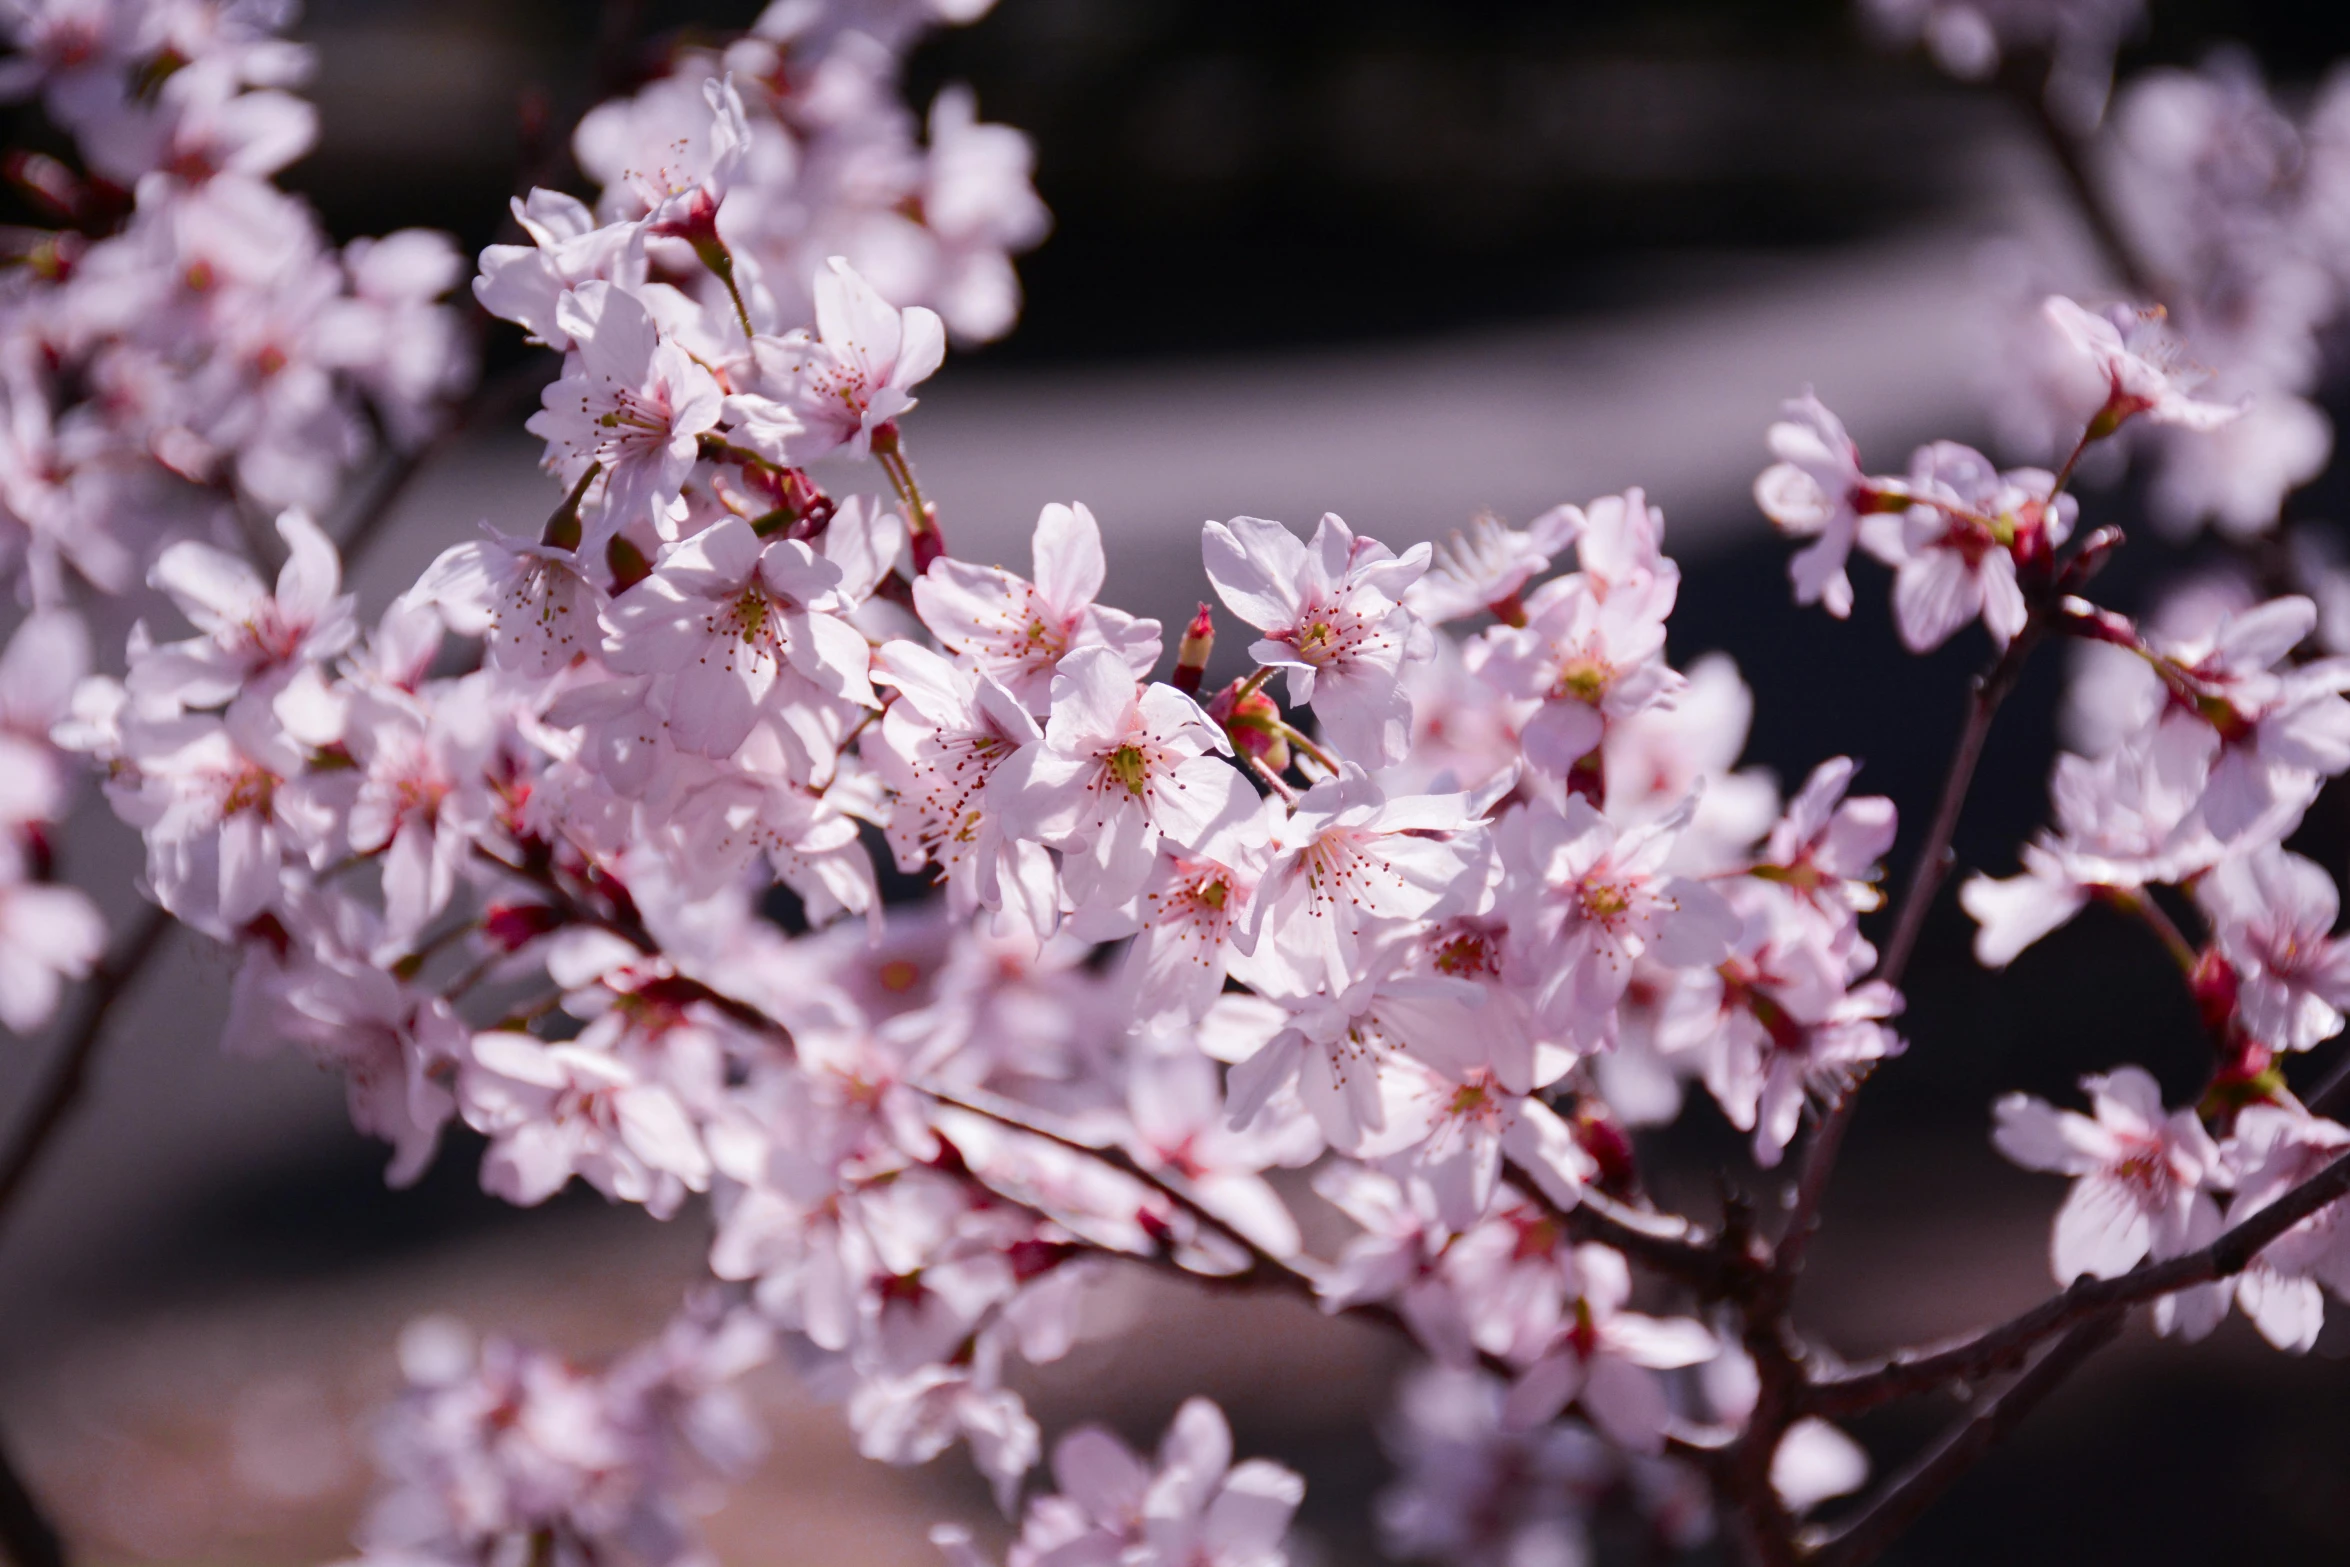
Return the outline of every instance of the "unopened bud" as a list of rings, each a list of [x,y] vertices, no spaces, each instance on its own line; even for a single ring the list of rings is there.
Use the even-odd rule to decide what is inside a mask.
[[[926,573],[930,565],[947,554],[935,506],[925,503],[911,533],[909,544],[914,574],[918,577]]]
[[[1629,1138],[1605,1105],[1592,1095],[1578,1096],[1570,1125],[1576,1143],[1597,1164],[1600,1188],[1615,1196],[1630,1196],[1637,1191],[1639,1183],[1634,1150]]]
[[[1221,723],[1234,746],[1242,755],[1256,758],[1277,774],[1289,766],[1290,754],[1279,705],[1261,690],[1242,692],[1243,683],[1237,681],[1220,690],[1208,706],[1208,712]]]
[[[2227,1040],[2238,1007],[2240,984],[2236,971],[2214,944],[2201,952],[2189,977],[2190,989],[2205,1029],[2216,1039]]]
[[[613,592],[618,593],[631,588],[651,574],[651,563],[640,549],[623,535],[615,533],[606,546],[606,563],[613,576]]]
[[[1211,607],[1202,602],[1179,643],[1177,661],[1170,683],[1179,691],[1196,696],[1202,685],[1206,668],[1213,651],[1215,636]]]
[[[577,551],[583,537],[580,508],[588,489],[601,472],[601,463],[591,462],[564,500],[549,517],[542,531],[541,543],[547,547]]]
[[[543,904],[502,904],[491,907],[482,917],[482,932],[492,942],[507,951],[517,950],[531,940],[559,928],[564,922],[564,916],[554,907]]]

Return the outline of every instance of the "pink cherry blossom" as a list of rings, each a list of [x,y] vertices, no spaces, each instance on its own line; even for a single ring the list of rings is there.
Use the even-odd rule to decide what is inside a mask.
[[[1798,604],[1820,603],[1832,616],[1849,616],[1853,593],[1845,567],[1863,515],[1900,502],[1900,488],[1894,481],[1871,479],[1861,471],[1857,448],[1840,420],[1810,392],[1783,405],[1783,419],[1769,428],[1769,445],[1778,462],[1757,478],[1754,495],[1760,508],[1784,533],[1817,541],[1791,559],[1790,570]]]
[[[1004,805],[987,788],[997,772],[1023,748],[1041,742],[1043,732],[1010,693],[988,676],[961,668],[914,643],[888,642],[874,654],[872,677],[898,692],[866,746],[866,757],[899,799],[886,828],[901,870],[936,867],[948,890],[949,905],[964,915],[982,907],[1016,912],[1032,930],[1048,934],[1059,918],[1058,876],[1042,846],[1006,833]]]
[[[739,518],[729,518],[667,550],[651,575],[613,600],[606,613],[605,657],[619,673],[673,676],[668,730],[680,749],[717,758],[729,757],[742,745],[770,692],[796,684],[858,703],[877,706],[869,684],[870,649],[863,635],[837,614],[841,570],[799,540],[763,541]]]
[[[1346,990],[1366,956],[1395,925],[1428,917],[1452,898],[1465,896],[1482,864],[1481,818],[1466,797],[1456,795],[1387,797],[1370,779],[1351,771],[1314,785],[1274,827],[1272,856],[1238,941],[1262,971],[1285,977],[1295,991]]]
[[[1542,703],[1523,724],[1522,739],[1528,761],[1562,777],[1601,745],[1609,724],[1654,707],[1670,706],[1684,682],[1664,661],[1665,626],[1677,585],[1672,579],[1625,586],[1600,598],[1584,578],[1574,575],[1545,585],[1527,600],[1525,627],[1494,627],[1472,651],[1473,667],[1505,696]]]
[[[2317,864],[2272,845],[2259,845],[2230,856],[2197,882],[2197,898],[2240,985],[2236,1014],[2253,1037],[2274,1050],[2304,1051],[2341,1031],[2344,1005],[2350,1005],[2350,943],[2332,939],[2340,902],[2334,882]]]
[[[1097,602],[1106,568],[1098,524],[1086,506],[1053,504],[1042,509],[1034,534],[1034,582],[1005,571],[948,558],[936,559],[914,586],[915,605],[925,624],[947,648],[1000,682],[1034,713],[1048,710],[1053,673],[1064,656],[1077,646],[1106,645],[1118,650],[1137,680],[1147,678],[1161,655],[1160,627],[1156,621],[1136,618]]]
[[[1431,625],[1463,618],[1500,606],[1509,610],[1525,586],[1576,540],[1586,525],[1581,509],[1562,505],[1541,513],[1523,529],[1513,529],[1490,513],[1479,512],[1464,530],[1455,530],[1435,547],[1428,572],[1404,590],[1404,607]]]
[[[2008,1094],[1998,1102],[1994,1143],[2019,1166],[2075,1177],[2073,1188],[2055,1222],[2051,1256],[2055,1277],[2063,1284],[2085,1274],[2102,1278],[2118,1277],[2150,1254],[2159,1260],[2186,1251],[2199,1214],[2215,1221],[2217,1208],[2205,1185],[2220,1175],[2218,1150],[2192,1109],[2165,1113],[2155,1080],[2139,1067],[2082,1079],[2094,1117],[2057,1109],[2026,1094]]]
[[[1536,1002],[1545,1021],[1593,1043],[1606,1037],[1615,1007],[1631,982],[1634,961],[1646,957],[1670,967],[1706,967],[1725,957],[1737,923],[1722,895],[1700,882],[1663,873],[1663,866],[1687,812],[1629,831],[1619,830],[1580,797],[1571,797],[1564,812],[1545,806],[1517,809],[1496,830],[1497,852],[1527,872],[1508,896],[1513,948],[1540,973]]]
[[[1660,1453],[1671,1410],[1654,1372],[1689,1367],[1710,1359],[1719,1347],[1711,1334],[1693,1320],[1655,1318],[1622,1309],[1630,1295],[1630,1274],[1621,1256],[1600,1246],[1583,1246],[1572,1254],[1578,1297],[1571,1323],[1562,1329],[1555,1343],[1521,1375],[1509,1395],[1504,1416],[1521,1427],[1544,1423],[1573,1401],[1614,1441],[1635,1452]]]
[[[1051,713],[1041,738],[989,786],[999,794],[1019,834],[1063,847],[1063,872],[1077,905],[1121,905],[1142,889],[1163,839],[1179,847],[1197,847],[1216,829],[1236,826],[1256,810],[1256,796],[1235,768],[1217,757],[1229,754],[1229,741],[1192,699],[1163,684],[1139,685],[1119,651],[1098,645],[1068,654],[1053,682]]]
[[[796,331],[784,337],[753,339],[759,390],[792,412],[804,429],[784,439],[780,451],[795,463],[803,463],[845,446],[852,455],[866,455],[876,431],[915,408],[911,389],[935,372],[944,358],[945,339],[939,315],[924,306],[896,309],[842,257],[834,256],[813,283],[816,332]]]
[[[1375,540],[1357,538],[1341,519],[1327,513],[1306,545],[1279,523],[1248,517],[1203,524],[1202,545],[1207,574],[1229,610],[1266,635],[1249,649],[1252,659],[1287,672],[1290,700],[1311,705],[1339,752],[1366,768],[1400,761],[1411,737],[1412,705],[1398,678],[1403,663],[1429,655],[1428,632],[1401,601],[1430,565],[1431,549],[1422,543],[1397,556]]]
[[[2068,346],[2091,366],[2107,387],[2105,406],[2097,418],[2111,428],[2142,412],[2151,421],[2198,431],[2213,430],[2242,416],[2244,406],[2203,400],[2193,394],[2209,374],[2183,362],[2183,351],[2160,309],[2141,311],[2117,305],[2097,314],[2062,296],[2050,296],[2043,304],[2043,312]]]
[[[719,422],[720,389],[710,373],[664,336],[642,300],[612,283],[592,279],[565,293],[558,307],[562,328],[573,341],[563,377],[548,386],[527,428],[547,442],[545,463],[567,489],[578,484],[593,465],[600,470],[601,503],[586,542],[599,550],[610,533],[635,523],[668,526],[698,452],[700,437]]]

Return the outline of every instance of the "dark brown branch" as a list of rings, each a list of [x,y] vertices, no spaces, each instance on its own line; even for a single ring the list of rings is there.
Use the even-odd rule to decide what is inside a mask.
[[[477,385],[430,436],[407,451],[394,453],[378,470],[365,497],[352,508],[350,520],[340,528],[338,544],[347,569],[376,542],[398,504],[418,477],[467,434],[483,424],[501,422],[529,394],[537,392],[551,376],[543,354],[534,353],[519,365]]]
[[[2075,1324],[2005,1391],[1962,1419],[1944,1438],[1886,1486],[1862,1515],[1819,1539],[1803,1558],[1816,1567],[1861,1567],[1874,1560],[1932,1506],[1953,1483],[1977,1463],[2097,1351],[2119,1334],[2126,1313],[2123,1306],[2106,1306]]]
[[[12,1455],[0,1445],[0,1550],[15,1567],[66,1567],[68,1558],[61,1536],[45,1515],[15,1466]]]
[[[2107,1310],[2126,1307],[2242,1272],[2267,1245],[2304,1219],[2350,1192],[2350,1155],[2345,1155],[2266,1207],[2230,1228],[2205,1248],[2161,1263],[2146,1263],[2113,1279],[2085,1278],[2016,1317],[1946,1347],[1923,1352],[1905,1352],[1875,1366],[1813,1383],[1801,1399],[1801,1413],[1830,1417],[1849,1414],[1945,1386],[1982,1380],[2020,1365],[2037,1343]]]
[[[159,947],[174,922],[163,910],[150,907],[143,912],[121,951],[107,960],[91,977],[82,994],[82,1015],[65,1040],[0,1159],[0,1221],[10,1212],[25,1185],[73,1114],[85,1085],[89,1067],[115,1006]]]
[[[2010,81],[2010,91],[2039,134],[2100,251],[2134,294],[2151,303],[2164,303],[2164,289],[2129,238],[2117,211],[2103,193],[2088,165],[2087,150],[2080,139],[2062,125],[2050,111],[2044,91],[2020,81]]]
[[[1898,988],[1902,984],[1928,916],[1953,863],[1951,844],[1997,711],[2018,682],[2030,655],[2054,623],[2059,596],[2050,582],[2037,594],[2025,625],[1989,669],[1973,683],[1965,717],[1934,814],[1920,845],[1874,977]],[[1831,1106],[1808,1144],[1787,1226],[1778,1247],[1778,1269],[1790,1278],[1799,1273],[1856,1102],[1859,1083],[1853,1084]]]

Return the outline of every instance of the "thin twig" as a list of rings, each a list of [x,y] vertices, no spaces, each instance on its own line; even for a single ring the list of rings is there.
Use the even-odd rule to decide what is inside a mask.
[[[2052,592],[2038,595],[2025,624],[1986,673],[1974,682],[1961,732],[1950,761],[1936,810],[1914,860],[1891,933],[1873,978],[1900,987],[1931,909],[1952,864],[1951,846],[1984,746],[2000,706],[2015,687],[2032,652],[2053,623],[2058,596]],[[1857,1082],[1840,1095],[1823,1118],[1807,1149],[1789,1219],[1779,1246],[1779,1270],[1790,1277],[1799,1273],[1861,1086]]]
[[[2208,1246],[2168,1261],[2147,1263],[2112,1279],[2083,1278],[2014,1318],[1939,1349],[1902,1352],[1874,1366],[1813,1382],[1800,1396],[1800,1413],[1829,1417],[1859,1412],[1893,1400],[1995,1375],[2020,1365],[2034,1345],[2107,1309],[2133,1305],[2240,1273],[2271,1243],[2302,1220],[2350,1192],[2350,1155],[2344,1155],[2263,1209],[2226,1230]]]
[[[174,922],[162,909],[150,907],[143,912],[120,953],[106,961],[83,989],[83,1014],[55,1055],[45,1079],[0,1158],[0,1222],[10,1213],[21,1191],[71,1117],[85,1085],[87,1073],[113,1009],[156,951]]]
[[[68,1559],[62,1538],[41,1509],[4,1445],[0,1445],[0,1550],[15,1567],[65,1567]]]
[[[2031,121],[2060,172],[2099,249],[2135,295],[2152,302],[2163,302],[2163,289],[2130,240],[2118,214],[2099,187],[2087,161],[2087,151],[2079,139],[2056,119],[2048,106],[2045,91],[2025,81],[2010,78],[2009,87]]]
[[[472,394],[426,439],[407,451],[395,453],[380,469],[367,495],[352,509],[351,518],[340,531],[339,545],[346,570],[375,543],[399,502],[420,475],[466,435],[483,424],[501,421],[526,394],[538,391],[548,379],[550,369],[543,354],[536,353],[499,375],[478,384]]]
[[[2126,1311],[2117,1306],[2103,1309],[2076,1323],[2006,1390],[1961,1420],[1944,1438],[1895,1479],[1859,1517],[1821,1537],[1804,1558],[1815,1567],[1861,1567],[1875,1559],[1933,1505],[1952,1484],[1978,1462],[2097,1351],[2119,1334]]]

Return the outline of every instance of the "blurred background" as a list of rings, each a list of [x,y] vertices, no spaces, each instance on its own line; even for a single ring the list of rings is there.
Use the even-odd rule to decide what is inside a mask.
[[[911,97],[970,81],[984,115],[1030,133],[1055,232],[1021,264],[1029,304],[1011,339],[949,360],[907,434],[957,553],[1020,565],[1040,505],[1083,499],[1109,534],[1112,600],[1178,622],[1198,596],[1197,523],[1247,512],[1307,526],[1326,509],[1397,545],[1456,527],[1481,506],[1513,519],[1636,484],[1662,504],[1685,576],[1673,657],[1729,650],[1757,695],[1750,755],[1791,785],[1820,758],[1846,751],[1913,821],[1927,810],[1983,640],[1974,630],[1923,662],[1899,653],[1872,566],[1849,624],[1789,604],[1784,554],[1747,496],[1778,401],[1810,384],[1850,421],[1872,470],[1898,469],[1918,439],[1987,439],[1975,353],[1987,245],[2007,244],[2094,294],[2101,266],[2028,115],[1868,46],[1840,1],[1002,0],[980,24],[934,37],[912,61]],[[349,1131],[337,1085],[299,1065],[223,1059],[224,959],[184,941],[119,1015],[84,1112],[5,1233],[0,1286],[0,1429],[89,1560],[296,1564],[341,1556],[369,1482],[360,1419],[393,1386],[396,1331],[428,1310],[593,1354],[635,1341],[701,1271],[696,1210],[666,1225],[577,1194],[520,1214],[474,1190],[475,1145],[456,1135],[417,1191],[384,1191],[381,1148]],[[1967,1328],[2046,1293],[2045,1230],[2061,1189],[2001,1163],[1986,1143],[1989,1100],[2137,1058],[2191,1089],[2205,1048],[2162,953],[2096,909],[1999,977],[1978,972],[1947,898],[1911,976],[1910,1055],[1879,1075],[1854,1129],[1802,1310],[1824,1341],[1853,1356]],[[2127,1339],[1936,1510],[1895,1561],[2350,1561],[2350,1330],[2290,1360],[2233,1324],[2193,1351]],[[318,49],[322,143],[290,176],[340,237],[424,224],[485,244],[542,123],[566,124],[587,99],[596,10],[578,0],[309,0],[299,34]],[[1048,1433],[1095,1413],[1146,1440],[1188,1392],[1224,1400],[1244,1449],[1281,1455],[1310,1480],[1304,1523],[1327,1563],[1374,1559],[1367,1504],[1386,1473],[1373,1433],[1401,1362],[1392,1343],[1296,1309],[1131,1282],[1110,1294],[1091,1342],[1028,1388]],[[775,1372],[761,1384],[777,1451],[713,1530],[728,1563],[929,1563],[928,1523],[989,1511],[961,1456],[909,1473],[858,1461],[843,1425]],[[533,527],[554,501],[516,417],[459,440],[416,482],[356,584],[367,617],[479,520]],[[2305,87],[2350,46],[2350,7],[2162,2],[2124,64],[2192,63],[2215,38],[2250,45],[2274,81]],[[2061,670],[2047,658],[2000,722],[1958,843],[1962,862],[2002,872],[2043,809]],[[1649,1151],[1667,1192],[1711,1213],[1721,1184],[1769,1198],[1708,1103]],[[80,880],[128,900],[135,845],[92,812],[67,841]],[[643,40],[747,23],[756,5],[620,5]],[[2151,541],[2124,552],[2104,596],[2127,608],[2182,557]],[[1942,1412],[1918,1408],[1857,1430],[1885,1465],[1927,1435]],[[0,1106],[19,1103],[42,1047],[0,1053]],[[2085,517],[2134,525],[2128,489],[2091,494]],[[530,363],[510,331],[488,339],[493,375]],[[2319,489],[2305,513],[2344,516],[2342,495]],[[2350,840],[2308,846],[2339,874]]]

